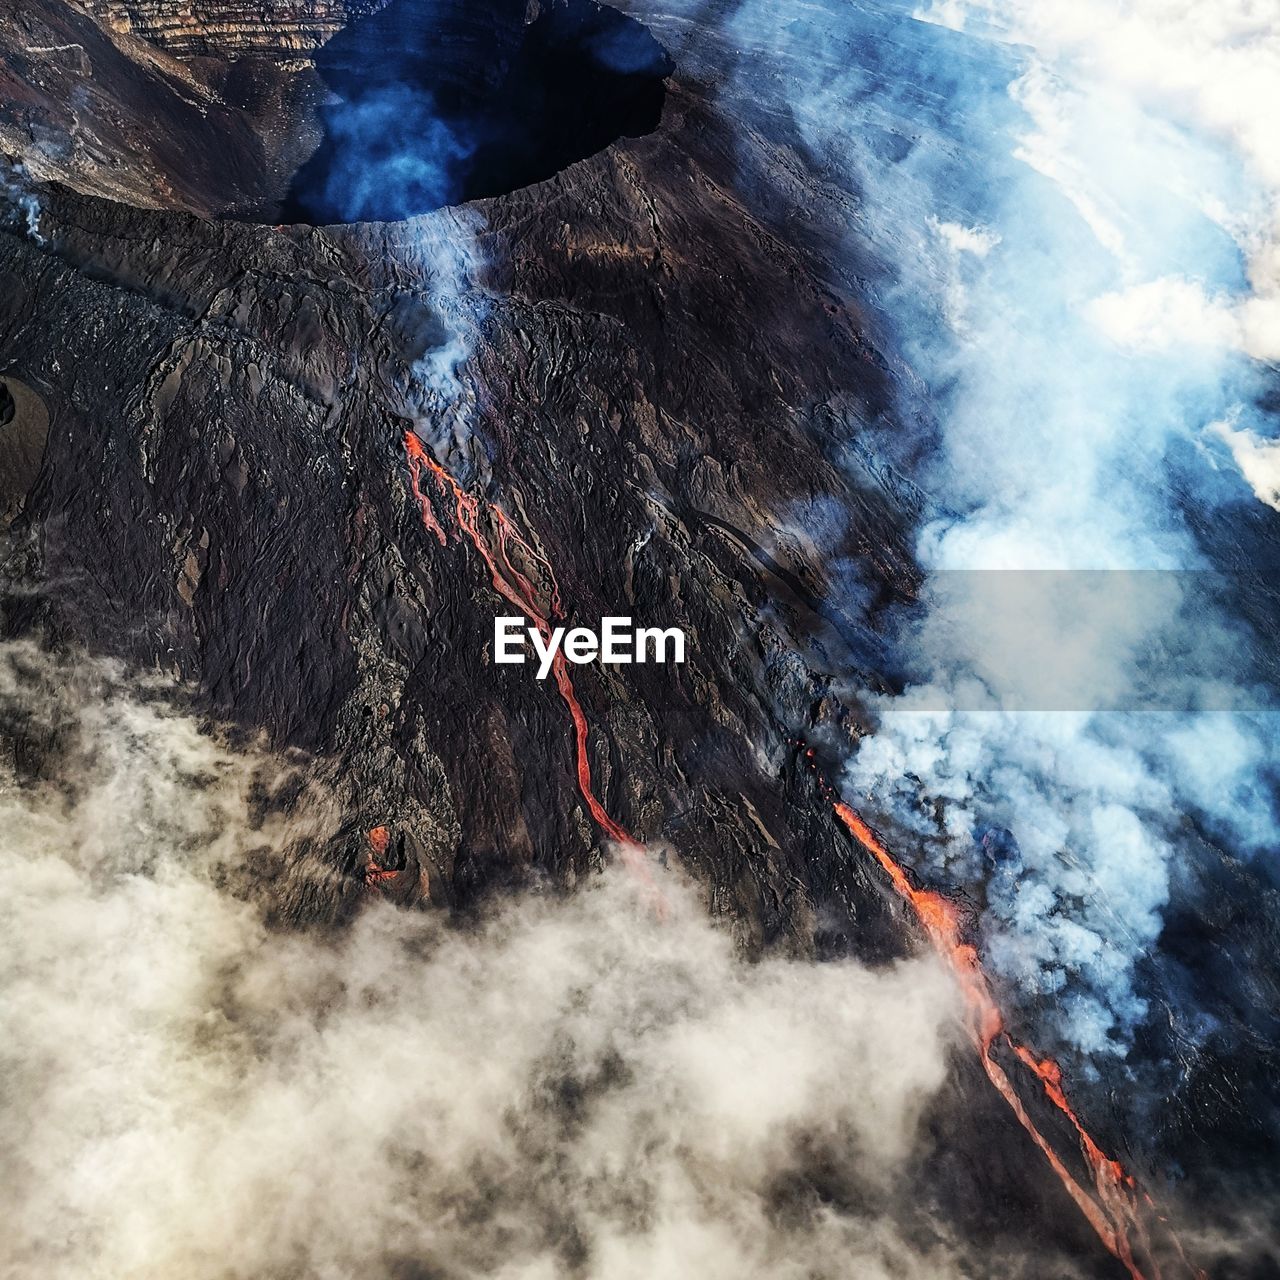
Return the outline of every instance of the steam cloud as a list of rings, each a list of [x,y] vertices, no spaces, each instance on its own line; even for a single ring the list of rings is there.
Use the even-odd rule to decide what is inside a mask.
[[[481,239],[486,222],[474,209],[465,208],[415,222],[414,252],[429,266],[429,282],[425,291],[437,321],[410,365],[409,398],[419,434],[441,454],[452,445],[463,446],[470,440],[475,397],[471,384],[462,378],[461,370],[474,353],[491,300],[481,281],[487,261]]]
[[[1270,121],[1280,73],[1275,6],[1049,3],[823,4],[800,15],[750,0],[736,8],[729,30],[741,60],[727,94],[778,84],[801,140],[851,206],[850,261],[865,263],[868,245],[884,267],[873,298],[913,373],[900,382],[904,422],[935,421],[935,447],[926,461],[875,423],[851,428],[932,496],[916,548],[929,577],[920,610],[900,638],[911,685],[901,698],[864,699],[876,722],[847,767],[848,796],[895,832],[900,853],[936,883],[966,890],[983,908],[983,956],[1038,1008],[1044,1048],[1064,1042],[1086,1055],[1125,1055],[1150,1006],[1136,966],[1156,948],[1170,895],[1195,891],[1187,821],[1244,858],[1277,842],[1274,694],[1262,684],[1266,645],[1199,584],[1196,571],[1251,561],[1250,544],[1229,542],[1255,518],[1257,500],[1276,505],[1275,425],[1262,405],[1280,337],[1280,143]],[[1012,595],[990,609],[998,571],[1060,571],[1058,591]],[[1156,712],[1100,710],[1156,690]],[[1132,601],[1109,580],[1117,569],[1144,583]],[[1044,667],[1069,694],[1065,703],[1044,692]],[[1182,677],[1187,654],[1208,680]]]
[[[704,1277],[944,1277],[957,1273],[945,1251],[910,1249],[887,1217],[784,1196],[778,1188],[815,1148],[847,1179],[885,1194],[912,1151],[919,1114],[940,1084],[953,1031],[951,988],[930,960],[873,973],[849,964],[745,963],[686,887],[664,885],[670,914],[660,922],[631,881],[608,874],[571,898],[526,896],[465,931],[369,898],[349,928],[282,933],[264,925],[262,905],[319,874],[297,850],[329,833],[339,817],[314,785],[288,806],[269,798],[297,795],[301,764],[230,748],[104,663],[60,664],[26,645],[0,650],[0,715],[13,751],[0,773],[1,914],[7,945],[0,965],[4,1090],[0,1094],[0,1187],[11,1212],[0,1243],[0,1270],[12,1277],[498,1276]]]
[[[39,200],[30,187],[29,176],[23,164],[11,162],[0,156],[0,209],[8,206],[19,213],[26,236],[35,244],[44,246],[45,240],[40,231],[41,209]]]
[[[478,140],[466,122],[443,113],[434,91],[413,78],[414,59],[389,55],[375,63],[344,50],[324,73],[333,79],[333,89],[319,110],[325,133],[317,151],[295,176],[281,216],[302,218],[310,222],[379,224],[371,267],[388,281],[392,323],[402,358],[388,388],[392,411],[418,421],[423,438],[441,453],[469,440],[474,395],[459,373],[474,351],[491,300],[480,279],[488,262],[482,244],[486,221],[475,207],[446,207],[461,199],[467,166],[472,162]],[[429,26],[436,15],[428,4],[409,16]],[[363,74],[353,72],[352,58]]]

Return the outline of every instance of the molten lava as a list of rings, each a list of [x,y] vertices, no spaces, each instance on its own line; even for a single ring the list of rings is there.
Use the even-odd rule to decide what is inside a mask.
[[[494,590],[523,614],[547,641],[552,629],[549,618],[564,618],[563,607],[558,583],[548,558],[529,544],[502,509],[491,502],[482,510],[480,500],[465,491],[447,470],[434,460],[416,434],[406,429],[404,443],[409,466],[411,490],[421,510],[423,525],[444,546],[448,538],[422,485],[423,474],[431,476],[444,496],[452,501],[457,524],[485,562]],[[601,830],[621,847],[626,865],[648,877],[648,871],[638,841],[609,815],[594,791],[589,754],[589,725],[574,690],[563,653],[557,650],[552,668],[558,691],[568,710],[574,728],[577,784],[590,814]],[[513,549],[542,578],[547,604],[540,604],[536,587],[512,559]],[[483,528],[486,513],[493,532],[492,541]]]
[[[967,1009],[969,1029],[988,1079],[1002,1096],[1107,1249],[1126,1267],[1133,1280],[1146,1280],[1135,1258],[1135,1244],[1146,1255],[1154,1280],[1160,1280],[1161,1272],[1151,1253],[1150,1241],[1140,1212],[1136,1182],[1117,1161],[1107,1157],[1087,1131],[1063,1092],[1061,1068],[1050,1059],[1038,1059],[1027,1047],[1013,1040],[1004,1029],[1004,1022],[974,947],[963,939],[963,918],[956,904],[941,894],[915,887],[902,867],[863,818],[845,802],[833,798],[834,811],[855,839],[883,868],[897,894],[910,904],[933,945],[955,975]],[[1070,1172],[1027,1111],[1007,1073],[991,1055],[996,1038],[1002,1038],[1016,1056],[1038,1078],[1050,1102],[1067,1118],[1078,1136],[1081,1153],[1092,1174],[1095,1195],[1090,1195]],[[1204,1273],[1188,1266],[1188,1270],[1202,1280]]]
[[[364,880],[366,887],[373,888],[385,881],[395,878],[400,872],[385,867],[380,860],[384,857],[389,846],[390,834],[386,826],[375,826],[366,835],[373,852],[364,872]]]

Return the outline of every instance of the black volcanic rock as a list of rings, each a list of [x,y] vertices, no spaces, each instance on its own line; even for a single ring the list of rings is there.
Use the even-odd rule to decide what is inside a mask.
[[[597,792],[613,819],[690,870],[748,948],[885,961],[912,946],[901,906],[837,824],[796,739],[847,745],[857,735],[857,691],[891,683],[876,625],[883,606],[912,596],[919,578],[909,550],[915,492],[873,448],[904,372],[864,311],[870,272],[844,251],[858,202],[801,165],[784,120],[730,117],[669,39],[677,63],[658,128],[573,163],[539,185],[398,224],[279,228],[193,216],[272,197],[266,186],[239,183],[222,207],[213,186],[176,184],[170,208],[136,208],[64,189],[42,189],[41,244],[14,218],[0,240],[0,346],[4,370],[37,392],[50,414],[43,463],[6,538],[5,631],[43,633],[189,682],[202,711],[317,757],[350,813],[346,837],[332,849],[333,900],[305,904],[309,917],[338,917],[358,895],[365,832],[387,826],[398,902],[465,910],[499,887],[544,875],[566,886],[601,864],[606,845],[577,785],[572,723],[552,683],[489,661],[494,614],[510,612],[479,555],[454,525],[444,545],[424,524],[406,470],[405,430],[432,434],[439,461],[482,503],[498,505],[554,570],[571,624],[616,614],[689,631],[688,665],[574,669]],[[1042,1258],[1096,1258],[1098,1245],[975,1065],[967,1058],[930,1124],[937,1162],[917,1171],[922,1219],[946,1196],[952,1221],[996,1252],[1033,1234]],[[488,303],[465,374],[469,408],[465,434],[431,417],[415,394],[414,365],[451,333],[439,260],[443,245],[470,243]],[[177,101],[158,85],[165,147],[144,136],[148,164],[179,134]],[[978,1152],[981,1180],[957,1178],[949,1164]],[[1117,1274],[1106,1256],[1079,1265],[1080,1274]],[[832,566],[857,565],[856,601]],[[829,509],[841,515],[821,546],[814,532]],[[239,115],[228,136],[253,138]]]
[[[126,33],[104,29],[82,10],[59,0],[3,0],[0,7],[0,152],[23,157],[33,178],[64,182],[78,190],[145,207],[184,210],[208,217],[239,207],[257,207],[280,197],[294,168],[315,144],[309,120],[316,84],[310,73],[290,74],[274,64],[187,64]]]
[[[48,433],[48,415],[41,400],[32,389],[13,379],[0,380],[0,528],[9,525],[23,509],[41,470]]]
[[[529,861],[563,873],[584,870],[598,841],[574,784],[570,726],[558,697],[523,668],[493,668],[485,651],[498,601],[476,554],[463,540],[442,549],[424,530],[404,472],[405,386],[417,326],[430,324],[431,246],[462,232],[452,211],[401,225],[283,233],[66,199],[51,213],[49,249],[5,238],[11,318],[27,317],[5,348],[29,381],[49,389],[52,455],[35,493],[46,576],[76,588],[46,602],[62,626],[91,644],[199,681],[218,716],[266,727],[277,741],[344,756],[366,825],[397,820],[423,831],[434,886],[467,897]],[[884,368],[861,332],[855,298],[816,276],[817,261],[758,221],[745,258],[731,134],[688,89],[677,87],[663,132],[616,147],[538,187],[483,205],[482,256],[496,264],[495,301],[469,374],[478,390],[473,448],[446,461],[522,522],[554,567],[573,621],[626,611],[640,622],[689,628],[689,666],[577,672],[604,803],[644,839],[670,841],[759,936],[806,936],[816,909],[829,922],[880,910],[865,871],[784,767],[787,735],[810,731],[826,685],[872,664],[877,647],[866,620],[830,599],[819,558],[798,533],[779,545],[788,510],[833,495],[854,513],[843,548],[880,574],[886,593],[909,590],[914,577],[892,495],[874,474],[855,487],[829,455],[835,425],[882,408]],[[836,387],[865,386],[863,406],[835,405]]]

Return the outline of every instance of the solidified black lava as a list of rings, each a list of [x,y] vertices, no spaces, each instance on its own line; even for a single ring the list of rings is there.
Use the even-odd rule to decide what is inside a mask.
[[[319,225],[361,221],[396,221],[470,199],[500,195],[545,179],[621,138],[649,134],[659,123],[672,64],[664,49],[639,22],[589,0],[573,0],[545,9],[526,24],[524,0],[393,0],[393,4],[336,36],[320,54],[316,67],[333,96],[320,110],[324,133],[319,149],[296,174],[279,216],[281,221]]]

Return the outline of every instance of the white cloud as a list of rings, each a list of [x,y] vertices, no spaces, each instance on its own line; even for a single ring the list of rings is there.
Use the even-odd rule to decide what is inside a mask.
[[[917,8],[912,15],[916,20],[946,27],[953,30],[963,30],[967,7],[963,0],[933,0],[927,8]]]
[[[991,229],[964,225],[953,222],[941,221],[932,217],[928,220],[930,226],[949,248],[958,253],[967,253],[979,258],[985,258],[991,250],[999,244],[1000,236]]]
[[[913,1151],[920,1114],[942,1082],[952,1036],[954,992],[932,957],[873,973],[852,963],[746,962],[688,886],[666,873],[664,918],[623,872],[597,878],[572,897],[526,896],[466,929],[369,899],[350,928],[293,934],[266,927],[246,867],[285,850],[275,887],[308,874],[286,849],[331,821],[322,796],[271,824],[254,818],[256,788],[281,770],[269,756],[232,752],[162,705],[123,695],[110,668],[51,666],[31,649],[0,649],[0,714],[46,748],[58,744],[57,780],[24,785],[0,764],[1,1004],[4,1010],[4,1089],[0,1093],[0,1189],[11,1212],[0,1242],[0,1271],[13,1280],[231,1280],[269,1275],[400,1277],[411,1275],[644,1278],[944,1277],[957,1274],[944,1250],[909,1247],[886,1216],[811,1203],[775,1213],[779,1182],[804,1165],[806,1144],[855,1186],[891,1186]]]
[[[1244,340],[1240,317],[1229,303],[1220,298],[1209,296],[1201,285],[1189,280],[1167,277],[1099,296],[1091,302],[1088,309],[1091,320],[1115,343],[1138,350],[1161,351],[1180,345],[1226,348],[1241,348]]]
[[[1074,112],[1062,110],[1080,95],[1118,94],[1154,115],[1225,141],[1241,158],[1265,197],[1254,208],[1233,210],[1229,223],[1247,261],[1251,293],[1234,308],[1235,341],[1248,355],[1267,360],[1280,359],[1280,135],[1272,124],[1280,111],[1280,0],[1225,0],[1211,5],[1163,0],[987,0],[948,0],[946,24],[960,28],[972,17],[1033,49],[1041,63],[1027,78],[1022,101],[1040,126],[1035,141],[1024,146],[1024,158],[1062,186],[1108,248],[1120,253],[1125,237],[1092,195],[1085,155],[1071,161],[1067,149],[1053,144],[1068,130]],[[1206,209],[1222,201],[1206,189],[1200,199]],[[1043,68],[1051,64],[1063,79],[1047,78]]]
[[[1280,441],[1264,440],[1251,430],[1234,428],[1227,420],[1211,424],[1208,430],[1227,445],[1241,473],[1258,499],[1273,509],[1280,512]]]

